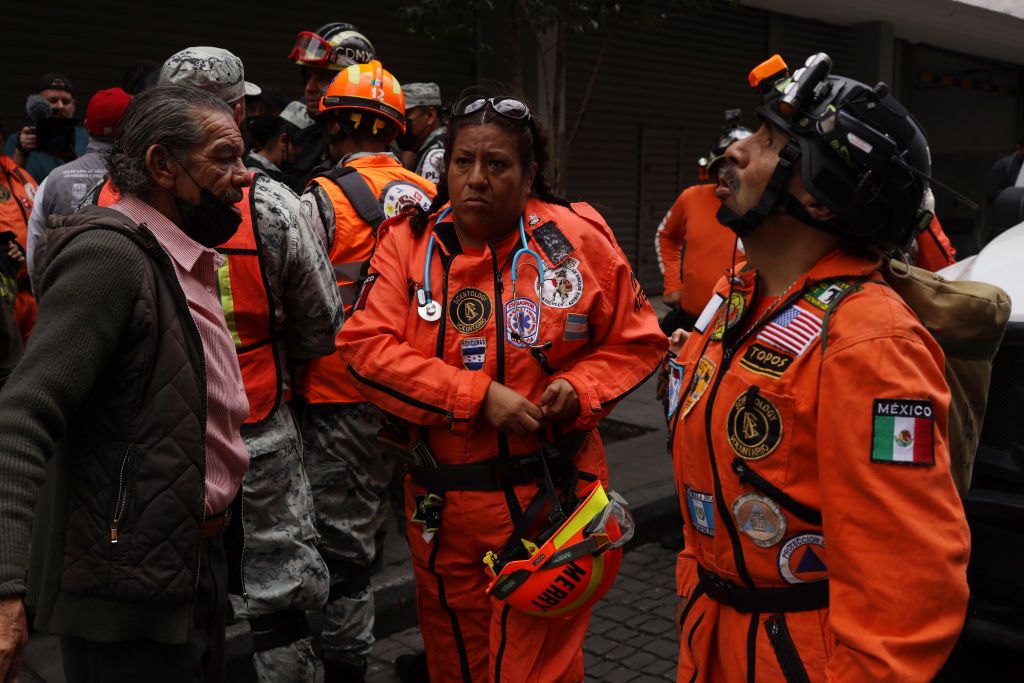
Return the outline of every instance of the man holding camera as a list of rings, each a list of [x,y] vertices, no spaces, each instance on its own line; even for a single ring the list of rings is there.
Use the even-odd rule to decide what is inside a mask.
[[[74,124],[75,102],[72,84],[64,75],[49,72],[41,78],[35,93],[26,99],[27,123],[20,131],[9,136],[4,145],[4,154],[10,156],[18,166],[27,170],[39,183],[57,166],[72,160],[85,153],[88,137],[84,128]]]

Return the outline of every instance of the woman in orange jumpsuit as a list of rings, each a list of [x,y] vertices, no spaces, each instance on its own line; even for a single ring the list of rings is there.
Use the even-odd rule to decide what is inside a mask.
[[[958,638],[966,614],[969,532],[951,474],[946,434],[949,397],[942,350],[903,301],[883,282],[879,254],[908,241],[931,169],[921,129],[885,89],[830,75],[828,55],[818,54],[792,79],[773,61],[753,72],[751,82],[763,81],[762,127],[754,136],[731,145],[719,172],[720,219],[743,238],[748,263],[720,285],[674,362],[680,369],[671,404],[674,465],[686,544],[677,564],[680,644],[678,680],[723,683],[754,681],[931,681]],[[849,152],[851,135],[863,156]]]
[[[545,179],[546,141],[539,123],[519,100],[500,97],[465,99],[456,106],[446,142],[442,181],[429,214],[400,217],[382,226],[367,281],[339,338],[341,352],[364,395],[410,428],[404,445],[411,467],[406,481],[409,539],[417,585],[418,612],[432,681],[583,681],[582,644],[589,618],[589,608],[559,619],[531,616],[485,594],[490,579],[481,558],[505,545],[536,494],[543,474],[536,454],[548,443],[560,454],[548,463],[562,493],[596,477],[606,482],[607,470],[597,425],[613,406],[654,372],[667,346],[653,311],[605,221],[588,204],[570,204],[552,194]]]

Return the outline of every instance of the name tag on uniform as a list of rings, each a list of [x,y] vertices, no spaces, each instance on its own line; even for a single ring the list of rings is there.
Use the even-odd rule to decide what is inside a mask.
[[[709,301],[700,315],[694,325],[694,330],[703,334],[726,298],[722,295],[716,292]]]

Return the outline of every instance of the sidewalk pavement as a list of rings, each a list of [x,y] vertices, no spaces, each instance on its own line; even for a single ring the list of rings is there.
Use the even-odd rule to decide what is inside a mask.
[[[653,377],[619,404],[600,429],[605,439],[611,487],[626,498],[637,522],[637,537],[632,546],[661,537],[667,530],[679,530],[679,513],[669,454],[666,447],[667,432],[662,407],[655,397],[656,378]],[[391,527],[386,541],[384,571],[373,580],[376,602],[376,635],[380,639],[412,627],[416,624],[414,587],[408,549],[403,538]],[[64,683],[57,638],[34,633],[25,657],[22,683]],[[248,662],[252,646],[247,623],[243,622],[228,627],[228,657],[232,683],[255,680]],[[631,562],[624,565],[621,575],[628,580],[632,571],[657,574]],[[632,605],[641,605],[645,603],[631,600]],[[591,658],[603,656],[595,651]],[[659,317],[666,311],[658,309]],[[627,559],[635,554],[630,550]]]

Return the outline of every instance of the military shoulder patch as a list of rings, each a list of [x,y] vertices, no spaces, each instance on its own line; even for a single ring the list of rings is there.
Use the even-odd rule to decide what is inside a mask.
[[[871,462],[890,463],[923,466],[931,466],[935,464],[934,451],[934,413],[931,400],[891,399],[875,399],[873,403],[873,427],[871,457]]]
[[[740,366],[753,373],[777,379],[787,370],[794,360],[793,356],[754,342],[747,350],[739,361]]]

